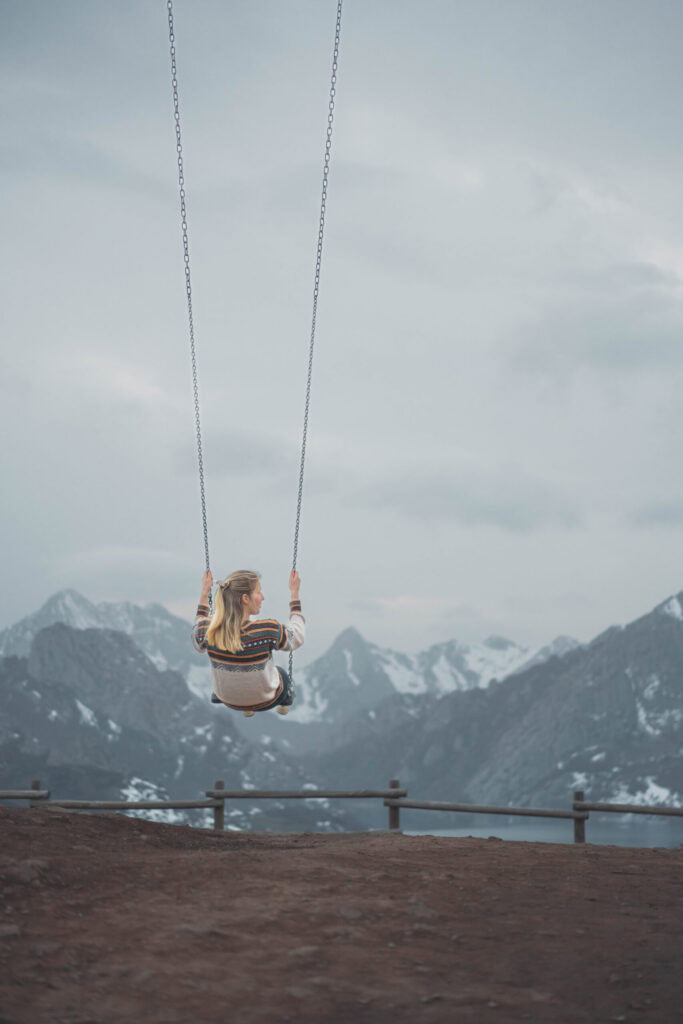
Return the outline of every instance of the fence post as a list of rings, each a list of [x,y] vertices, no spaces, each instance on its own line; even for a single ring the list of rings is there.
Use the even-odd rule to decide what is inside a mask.
[[[585,843],[585,818],[578,818],[574,817],[574,843]],[[574,791],[573,796],[574,801],[584,801],[584,791]]]
[[[33,780],[30,785],[31,790],[38,791],[41,789],[41,785],[40,780]],[[29,800],[29,808],[37,808],[39,805],[38,801],[34,800]]]
[[[388,817],[388,824],[389,830],[400,830],[400,808],[390,806],[388,809],[389,812]],[[389,788],[394,789],[400,788],[400,780],[392,779],[389,783]]]
[[[220,799],[219,805],[214,807],[214,830],[219,831],[224,831],[224,813],[225,801]],[[214,784],[214,789],[221,790],[225,788],[224,781],[222,780],[217,780]]]

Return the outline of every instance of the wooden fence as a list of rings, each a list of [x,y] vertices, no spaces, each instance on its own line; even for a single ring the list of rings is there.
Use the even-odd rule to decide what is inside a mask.
[[[405,797],[408,791],[401,788],[398,780],[391,780],[387,789],[369,790],[351,790],[347,791],[310,789],[281,791],[252,789],[226,790],[223,780],[216,780],[213,789],[206,791],[206,800],[148,800],[130,801],[116,800],[106,801],[88,800],[50,799],[50,790],[41,790],[39,780],[33,780],[30,790],[0,790],[0,800],[28,800],[33,807],[43,803],[50,806],[74,810],[112,810],[191,809],[214,808],[214,829],[221,832],[224,828],[224,808],[226,800],[243,799],[302,799],[306,800],[327,799],[383,799],[391,797]],[[388,827],[393,830],[399,830],[398,811],[390,805],[388,816]]]
[[[226,800],[297,799],[381,799],[388,810],[388,828],[392,831],[400,831],[400,808],[459,813],[570,819],[574,821],[574,843],[585,843],[585,826],[591,812],[624,813],[677,816],[683,817],[683,808],[590,802],[585,800],[583,791],[574,791],[571,809],[551,809],[470,804],[407,799],[407,790],[401,788],[399,780],[391,780],[387,789],[381,790],[260,790],[254,789],[226,790],[222,780],[215,781],[213,788],[205,792],[206,799],[186,800],[97,801],[89,800],[50,800],[50,790],[42,790],[38,780],[34,780],[29,790],[0,790],[0,800],[28,800],[33,807],[41,803],[74,810],[200,809],[214,808],[214,830],[224,830],[224,809]]]
[[[584,791],[574,791],[571,810],[509,807],[401,799],[384,799],[385,806],[394,807],[400,814],[400,808],[458,812],[474,814],[488,814],[512,816],[525,816],[574,819],[574,843],[585,843],[585,827],[590,811],[622,813],[632,813],[683,816],[683,807],[658,807],[638,805],[605,803],[595,803],[584,801]]]

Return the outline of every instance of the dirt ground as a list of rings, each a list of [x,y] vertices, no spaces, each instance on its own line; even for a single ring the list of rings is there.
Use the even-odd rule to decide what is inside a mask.
[[[186,1024],[296,1022],[509,1022],[683,1022],[683,851],[407,836],[381,833],[335,835],[223,833],[146,822],[117,815],[0,807],[0,1024],[144,1022]]]

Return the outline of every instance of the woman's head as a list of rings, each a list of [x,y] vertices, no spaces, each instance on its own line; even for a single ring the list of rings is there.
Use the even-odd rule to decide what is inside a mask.
[[[214,613],[207,631],[207,640],[210,645],[234,652],[243,650],[240,633],[243,621],[259,611],[264,598],[261,591],[259,574],[248,570],[237,570],[218,583],[215,599]]]

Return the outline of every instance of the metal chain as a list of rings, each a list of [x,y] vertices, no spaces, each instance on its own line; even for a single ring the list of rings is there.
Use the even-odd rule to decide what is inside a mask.
[[[308,429],[317,311],[322,259],[327,197],[335,103],[342,9],[343,0],[338,0],[327,123],[318,238],[314,282],[311,332],[310,337],[308,371],[305,405],[296,519],[294,536],[293,571],[297,567],[298,548],[302,505],[305,459]],[[293,652],[289,654],[289,673],[291,678],[293,671]]]
[[[171,79],[173,95],[181,222],[184,257],[184,268],[187,302],[193,386],[197,448],[206,571],[210,569],[207,519],[200,414],[198,376],[194,329],[187,216],[182,143],[181,134],[175,43],[172,0],[167,0],[169,34],[171,65]]]
[[[180,206],[192,371],[201,505],[206,569],[210,567],[200,414],[198,377],[192,299],[189,246],[177,74],[172,0],[167,0],[170,51]],[[311,392],[314,348],[323,247],[334,114],[343,0],[338,0],[327,123],[317,250],[314,280],[312,317],[299,479],[294,540],[293,567],[295,571],[297,563],[303,492],[304,474]],[[290,652],[289,667],[292,673],[292,653]]]

